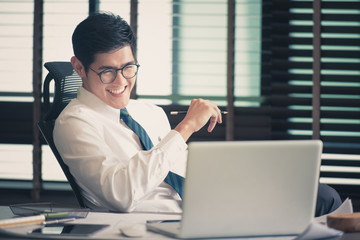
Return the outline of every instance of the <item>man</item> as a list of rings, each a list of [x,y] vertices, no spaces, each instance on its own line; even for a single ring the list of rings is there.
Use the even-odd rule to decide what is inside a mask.
[[[54,130],[54,140],[58,150],[80,187],[88,205],[95,209],[104,209],[125,212],[137,211],[166,212],[181,212],[181,198],[175,186],[165,181],[169,173],[173,173],[185,177],[187,140],[192,134],[200,129],[209,121],[208,132],[212,131],[217,123],[222,123],[222,117],[219,108],[210,101],[199,99],[192,100],[187,113],[183,120],[172,130],[165,114],[162,109],[154,105],[135,100],[130,100],[130,93],[135,83],[139,66],[135,57],[135,37],[129,25],[120,17],[109,14],[97,14],[90,16],[78,25],[73,34],[73,47],[75,56],[70,59],[75,70],[82,79],[83,85],[79,89],[77,98],[70,102],[57,119]],[[324,193],[318,200],[319,210],[317,215],[325,213],[337,207],[339,202],[332,192],[328,198],[329,192],[326,185],[320,185]],[[145,149],[142,139],[134,128],[134,122],[139,124],[150,138],[151,146]],[[130,115],[133,125],[129,125],[125,115]]]
[[[199,99],[192,100],[186,116],[175,129],[171,131],[167,116],[160,107],[138,101],[130,100],[130,93],[136,81],[136,76],[139,66],[135,58],[135,38],[128,24],[118,16],[107,14],[96,14],[88,18],[78,25],[73,34],[73,46],[75,55],[71,60],[72,65],[84,82],[78,93],[78,97],[67,106],[57,119],[54,130],[54,140],[60,154],[72,173],[82,190],[82,194],[92,208],[104,208],[109,210],[126,212],[135,211],[170,212],[181,212],[180,202],[181,198],[171,185],[163,182],[169,171],[185,177],[187,140],[192,134],[200,129],[210,120],[208,131],[212,131],[217,123],[222,123],[221,113],[218,107],[210,101]],[[144,150],[137,135],[120,118],[120,109],[126,109],[131,117],[145,129],[154,146],[151,150]]]

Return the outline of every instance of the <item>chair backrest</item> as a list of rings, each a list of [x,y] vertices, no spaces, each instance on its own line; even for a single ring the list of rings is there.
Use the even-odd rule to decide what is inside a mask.
[[[44,64],[49,72],[46,77],[43,85],[44,117],[38,124],[40,131],[51,149],[63,171],[77,199],[80,206],[84,208],[87,207],[81,194],[80,189],[71,173],[70,172],[68,167],[62,159],[53,141],[53,131],[55,120],[68,103],[77,96],[77,89],[82,83],[81,79],[74,70],[70,62],[48,62]],[[54,96],[52,104],[50,100],[50,84],[53,79],[54,81]]]
[[[78,87],[82,85],[82,80],[73,68],[70,62],[48,62],[43,65],[49,72],[45,79],[43,87],[43,91],[44,109],[45,115],[44,119],[48,120],[52,119],[55,120],[61,112],[70,101],[77,96],[77,91]],[[54,98],[52,104],[50,101],[50,82],[54,79]]]

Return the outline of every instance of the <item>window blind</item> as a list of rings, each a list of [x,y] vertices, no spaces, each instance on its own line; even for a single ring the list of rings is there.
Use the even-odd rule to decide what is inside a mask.
[[[31,95],[32,87],[32,48],[33,20],[33,0],[20,0],[10,1],[0,1],[0,76],[1,80],[0,85],[0,101],[18,101],[21,99],[27,101],[32,101]]]
[[[33,79],[33,47],[34,1],[29,0],[0,1],[0,43],[0,71],[1,83],[0,102],[3,112],[0,118],[1,123],[0,142],[4,144],[0,146],[0,165],[3,170],[0,175],[0,179],[12,179],[31,180],[33,175],[31,164],[33,150],[30,144],[33,144],[32,134],[33,99],[32,95],[33,89],[32,83]],[[43,45],[36,48],[43,49],[43,62],[52,61],[68,61],[72,55],[71,36],[73,30],[80,20],[86,17],[88,13],[88,0],[62,1],[44,0],[44,8]],[[65,179],[59,166],[47,145],[43,145],[43,168],[42,179],[48,181],[64,181]],[[27,166],[19,171],[19,164]],[[43,70],[43,75],[47,74],[47,70]]]
[[[320,32],[320,98],[320,138],[324,144],[321,172],[321,181],[345,189],[351,187],[359,187],[360,143],[360,35],[360,1],[330,1],[322,0],[320,13],[313,12],[313,1],[263,1],[263,33],[262,76],[262,93],[268,97],[268,104],[271,108],[272,126],[272,139],[311,139],[313,134],[312,128],[313,100],[312,90],[313,86],[312,76],[313,72],[313,39],[313,14],[320,14],[321,23]]]
[[[31,122],[32,118],[31,105],[33,98],[31,94],[32,90],[32,76],[33,10],[33,0],[18,0],[12,1],[8,1],[0,1],[0,100],[2,112],[0,119],[0,162],[1,167],[0,179],[7,179],[11,178],[22,179],[31,179],[32,175],[31,150],[31,132],[32,127]],[[24,167],[19,170],[19,164]]]
[[[43,64],[50,61],[69,61],[73,54],[71,39],[73,31],[79,22],[88,16],[89,6],[88,0],[59,1],[53,0],[44,0],[44,10],[43,43]],[[42,180],[47,181],[67,181],[55,157],[51,151],[48,145],[42,145]],[[48,71],[43,67],[43,73],[42,80],[47,75]]]
[[[238,107],[243,106],[259,106],[262,101],[260,89],[261,75],[261,48],[262,6],[262,1],[258,0],[236,0],[235,19],[235,47],[234,51],[235,55],[235,73],[234,90],[235,100],[234,105]]]
[[[164,0],[160,1],[156,0],[143,0],[138,2],[138,13],[137,22],[138,26],[137,31],[137,56],[139,63],[141,66],[138,73],[136,89],[136,96],[144,101],[150,101],[157,104],[170,104],[171,89],[172,71],[172,0]]]
[[[184,0],[180,1],[174,1],[173,12],[173,73],[172,90],[174,96],[184,97],[176,102],[179,104],[188,104],[190,99],[196,97],[210,98],[222,105],[226,105],[226,73],[227,19],[227,1],[209,1],[199,0],[197,1]]]
[[[43,62],[56,61],[69,61],[73,54],[71,39],[74,30],[78,23],[87,17],[89,8],[88,0],[57,1],[55,0],[44,0],[44,24],[43,28],[44,33],[43,48]],[[47,70],[43,67],[43,78],[47,75]]]

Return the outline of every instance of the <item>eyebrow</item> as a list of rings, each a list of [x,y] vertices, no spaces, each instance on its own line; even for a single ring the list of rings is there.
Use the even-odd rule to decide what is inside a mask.
[[[99,70],[114,69],[118,69],[118,68],[113,66],[109,66],[105,65],[106,66],[102,66],[98,68]],[[132,61],[128,62],[122,65],[120,68],[122,68],[128,65],[132,64],[136,64],[136,63],[135,61]]]

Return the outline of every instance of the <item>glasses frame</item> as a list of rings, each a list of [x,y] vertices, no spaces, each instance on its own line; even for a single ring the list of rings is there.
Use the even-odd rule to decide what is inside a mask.
[[[103,84],[110,84],[115,81],[118,71],[121,71],[121,75],[126,79],[130,79],[136,76],[138,72],[138,70],[140,66],[140,64],[128,64],[124,66],[124,67],[116,69],[117,68],[112,68],[106,69],[100,72],[95,71],[95,70],[90,67],[88,68],[90,69],[94,72],[99,76],[100,80]],[[111,69],[115,71],[114,79],[112,81],[108,82],[104,82],[101,77],[104,72],[109,70],[110,69]],[[133,66],[131,65],[137,66],[137,69],[134,76],[130,77],[125,77],[123,73],[123,69],[127,68],[125,67]]]

